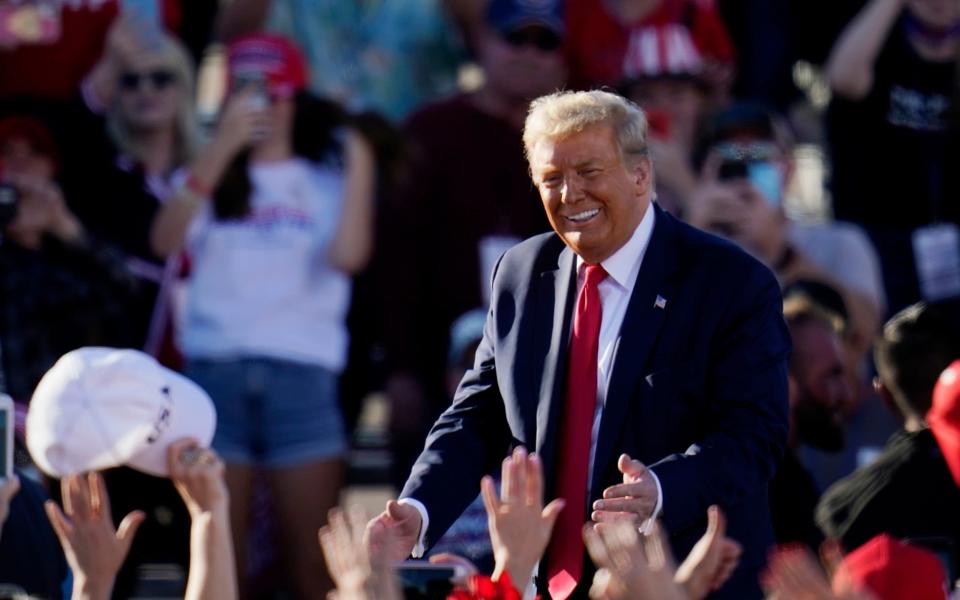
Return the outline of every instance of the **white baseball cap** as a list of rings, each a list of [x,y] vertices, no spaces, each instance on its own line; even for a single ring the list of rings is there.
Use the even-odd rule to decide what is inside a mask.
[[[152,357],[137,350],[88,347],[68,352],[43,376],[34,393],[27,413],[26,440],[28,449],[36,465],[50,476],[61,477],[70,474],[125,465],[155,476],[168,476],[167,449],[172,442],[185,437],[195,438],[201,446],[209,446],[216,426],[215,410],[208,394],[187,378],[161,365]]]

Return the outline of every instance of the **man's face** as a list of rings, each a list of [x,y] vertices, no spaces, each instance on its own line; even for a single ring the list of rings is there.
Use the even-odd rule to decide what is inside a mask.
[[[509,98],[530,100],[561,88],[566,78],[566,70],[559,36],[543,27],[531,26],[513,32],[501,33],[489,28],[484,30],[480,39],[480,60],[487,82],[487,87],[498,94]]]
[[[55,171],[53,159],[38,151],[29,140],[21,137],[11,137],[0,144],[0,162],[7,173],[43,179],[52,179]]]
[[[650,201],[651,167],[647,158],[633,159],[633,165],[624,164],[613,129],[608,125],[592,125],[580,132],[561,139],[540,139],[530,151],[530,165],[532,178],[539,191],[549,222],[568,247],[590,264],[599,264],[626,243],[643,217]]]
[[[791,373],[792,384],[790,401],[796,436],[798,440],[816,448],[831,452],[838,452],[843,448],[845,435],[842,413],[843,406],[850,401],[851,392],[844,372],[842,360],[842,346],[838,335],[824,323],[813,322],[792,328],[793,340],[796,354],[795,365]]]

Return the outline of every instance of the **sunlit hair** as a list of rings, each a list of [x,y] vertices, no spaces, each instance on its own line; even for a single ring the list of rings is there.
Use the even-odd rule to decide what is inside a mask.
[[[192,60],[184,46],[175,38],[163,32],[159,37],[156,49],[152,51],[151,58],[157,58],[173,72],[178,90],[178,102],[175,120],[174,161],[179,166],[189,163],[195,155],[199,142],[199,130],[195,106],[195,71]],[[119,94],[114,99],[114,103],[107,115],[107,129],[113,141],[121,152],[129,155],[139,162],[144,160],[144,152],[137,142],[137,137],[117,105]]]
[[[647,155],[647,121],[643,112],[637,105],[623,97],[606,91],[593,90],[576,92],[558,92],[535,99],[531,104],[524,128],[523,139],[526,155],[529,161],[531,151],[538,142],[544,139],[558,140],[582,131],[591,126],[602,124],[611,126],[617,137],[621,156],[625,163]]]

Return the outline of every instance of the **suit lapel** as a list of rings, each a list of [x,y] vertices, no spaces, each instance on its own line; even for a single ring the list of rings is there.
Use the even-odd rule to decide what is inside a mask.
[[[670,308],[670,299],[674,298],[675,284],[669,277],[674,268],[676,258],[674,225],[669,215],[657,208],[655,226],[642,263],[618,338],[615,360],[602,414],[595,452],[591,490],[599,492],[606,465],[613,461],[629,401],[636,401],[636,387],[659,334],[666,313]]]
[[[545,334],[537,349],[545,354],[543,374],[532,373],[533,380],[539,384],[538,391],[536,445],[536,451],[546,465],[552,465],[556,445],[555,438],[559,414],[563,404],[562,397],[563,385],[567,367],[567,351],[576,285],[575,254],[566,246],[559,255],[557,270],[546,271],[541,274],[540,286],[542,317],[551,321],[542,325],[542,331],[549,331],[549,339]],[[546,468],[548,489],[552,489],[553,467]]]

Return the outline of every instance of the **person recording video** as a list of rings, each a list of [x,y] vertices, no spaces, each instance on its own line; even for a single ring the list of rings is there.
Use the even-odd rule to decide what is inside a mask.
[[[0,336],[3,340],[2,367],[6,391],[17,401],[26,402],[43,373],[65,352],[86,345],[116,343],[122,340],[124,305],[137,292],[137,284],[115,252],[89,235],[68,207],[56,178],[58,170],[58,152],[51,135],[43,123],[27,115],[14,115],[0,121],[0,285]]]

